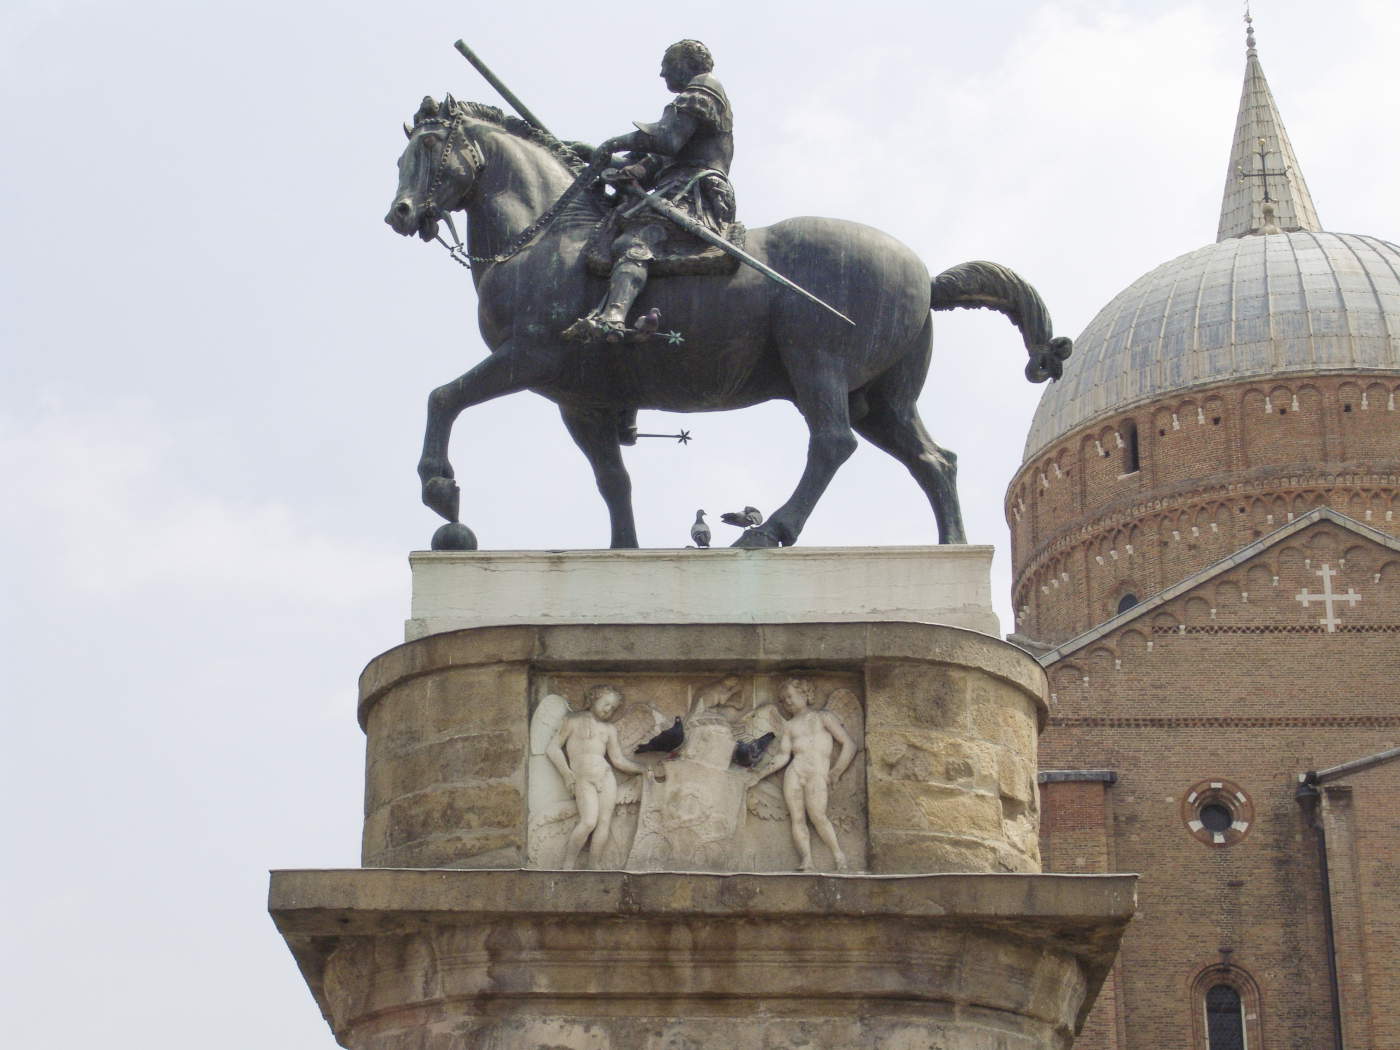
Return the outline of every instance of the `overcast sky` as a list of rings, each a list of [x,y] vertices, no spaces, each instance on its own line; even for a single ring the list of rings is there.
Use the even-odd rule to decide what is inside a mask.
[[[355,678],[366,660],[399,641],[408,606],[407,551],[425,546],[437,519],[418,503],[416,465],[426,393],[482,356],[470,280],[437,246],[401,239],[384,227],[405,120],[425,93],[498,101],[450,46],[464,36],[560,136],[597,141],[657,115],[668,98],[656,72],[664,45],[687,35],[707,41],[736,110],[735,182],[741,215],[752,227],[795,214],[839,215],[884,228],[912,245],[933,271],[976,257],[1011,265],[1040,288],[1062,333],[1076,336],[1102,305],[1144,271],[1213,240],[1244,64],[1240,3],[907,3],[446,4],[9,0],[0,19],[4,167],[0,167],[0,358],[5,739],[4,907],[0,989],[8,1045],[29,1048],[327,1049],[335,1045],[264,910],[267,868],[357,865],[364,743],[354,720]],[[1260,53],[1326,229],[1398,239],[1400,8],[1390,0],[1262,0],[1254,7]],[[551,404],[525,393],[463,414],[453,442],[464,516],[488,549],[605,546],[607,515]],[[939,315],[933,369],[920,406],[934,438],[958,453],[969,540],[999,548],[994,588],[1004,629],[1011,630],[1003,498],[1040,391],[1023,381],[1020,339],[999,314]],[[800,473],[806,433],[788,404],[684,418],[644,412],[645,430],[691,429],[690,447],[652,441],[628,452],[643,545],[684,546],[693,511],[781,504]],[[867,445],[844,466],[801,538],[808,545],[914,544],[937,538],[928,505],[902,468]]]

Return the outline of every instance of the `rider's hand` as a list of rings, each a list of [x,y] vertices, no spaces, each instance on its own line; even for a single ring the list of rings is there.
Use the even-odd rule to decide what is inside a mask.
[[[603,180],[607,182],[618,182],[638,180],[645,174],[645,169],[639,164],[630,164],[623,167],[606,169],[602,174]]]

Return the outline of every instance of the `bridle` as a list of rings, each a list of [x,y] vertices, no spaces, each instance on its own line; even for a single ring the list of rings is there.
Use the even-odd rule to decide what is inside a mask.
[[[451,234],[454,243],[449,245],[438,231],[434,238],[447,249],[451,257],[461,265],[469,267],[474,262],[499,261],[470,256],[458,233],[449,209],[439,202],[438,193],[443,183],[454,138],[464,123],[463,114],[459,112],[448,122],[432,118],[422,122],[419,126],[446,126],[447,130],[439,157],[432,170],[428,188],[425,193],[425,202],[428,218],[443,220]],[[484,153],[475,141],[463,134],[462,144],[472,181],[461,203],[466,204],[477,191],[481,174],[486,164]]]
[[[469,268],[474,264],[488,265],[507,261],[526,247],[555,220],[562,211],[585,189],[596,181],[610,160],[608,154],[600,153],[581,171],[574,181],[543,214],[513,238],[501,251],[489,256],[476,256],[469,254],[457,231],[449,210],[438,202],[437,195],[443,181],[454,137],[464,124],[464,114],[459,111],[449,123],[434,117],[424,121],[418,126],[432,124],[447,127],[447,133],[425,195],[430,218],[442,218],[454,241],[450,245],[438,232],[435,238],[458,264]],[[463,204],[469,202],[477,191],[481,175],[486,166],[486,159],[479,145],[470,136],[462,135],[461,140],[473,183],[461,200]]]

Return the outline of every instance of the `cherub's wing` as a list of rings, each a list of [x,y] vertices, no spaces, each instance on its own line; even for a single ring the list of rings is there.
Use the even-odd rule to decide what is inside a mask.
[[[561,822],[574,817],[577,812],[572,793],[546,754],[548,746],[571,711],[568,700],[556,694],[549,694],[541,700],[530,722],[530,754],[528,767],[529,833],[529,850],[531,863],[554,865],[567,829]]]
[[[532,717],[530,725],[530,754],[544,756],[550,742],[572,709],[567,699],[557,694],[548,694],[541,700]]]
[[[671,720],[667,719],[648,702],[628,703],[613,721],[618,733],[619,742],[624,755],[632,756],[637,745],[650,739],[670,724]]]
[[[856,753],[863,748],[864,713],[858,698],[852,690],[843,687],[833,690],[829,695],[823,709],[836,717],[853,741]]]
[[[749,812],[761,820],[787,820],[788,810],[780,786],[770,777],[761,781],[748,791],[747,803]]]

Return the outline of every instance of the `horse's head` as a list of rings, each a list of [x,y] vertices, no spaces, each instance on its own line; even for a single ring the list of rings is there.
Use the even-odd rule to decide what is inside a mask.
[[[426,96],[414,117],[413,126],[403,125],[409,143],[398,161],[399,175],[398,188],[385,220],[397,233],[407,236],[417,233],[425,242],[436,238],[440,218],[448,212],[462,208],[485,164],[480,147],[467,134],[466,111],[448,94],[441,103]]]

